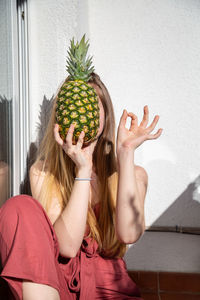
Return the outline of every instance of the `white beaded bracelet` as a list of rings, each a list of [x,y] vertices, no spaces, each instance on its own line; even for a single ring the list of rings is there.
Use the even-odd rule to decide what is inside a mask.
[[[84,181],[91,181],[93,179],[89,178],[77,178],[76,176],[75,180]]]

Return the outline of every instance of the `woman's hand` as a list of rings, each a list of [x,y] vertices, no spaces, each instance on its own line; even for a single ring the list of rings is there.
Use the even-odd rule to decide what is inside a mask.
[[[74,162],[78,170],[83,169],[87,169],[92,170],[92,164],[93,166],[92,158],[93,150],[94,152],[95,143],[92,143],[87,146],[83,148],[82,149],[83,143],[83,141],[85,133],[83,130],[79,136],[77,143],[74,145],[72,144],[72,140],[74,129],[74,124],[71,124],[69,128],[68,132],[66,136],[66,142],[64,142],[61,138],[59,134],[59,125],[55,124],[54,130],[54,134],[56,142],[62,147],[65,152]]]
[[[117,154],[121,151],[128,150],[134,150],[146,140],[155,139],[157,139],[161,134],[163,130],[163,129],[160,128],[155,134],[149,134],[152,132],[156,125],[158,121],[159,117],[158,115],[155,116],[153,122],[149,125],[151,126],[146,127],[148,123],[149,119],[149,116],[148,105],[144,106],[144,115],[142,120],[139,126],[138,125],[138,119],[136,115],[131,112],[129,113],[125,110],[124,110],[119,123],[117,135]],[[125,127],[128,115],[130,118],[131,116],[131,124],[129,130]]]

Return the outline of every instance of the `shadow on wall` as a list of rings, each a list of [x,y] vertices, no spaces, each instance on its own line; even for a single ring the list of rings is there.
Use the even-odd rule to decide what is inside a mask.
[[[31,195],[30,181],[29,178],[29,171],[31,166],[34,162],[36,158],[37,154],[38,147],[42,140],[46,130],[51,113],[53,105],[54,98],[54,94],[49,101],[48,99],[47,99],[45,95],[44,95],[42,104],[40,106],[39,121],[37,125],[37,136],[36,141],[30,144],[29,150],[27,155],[26,164],[27,164],[26,173],[24,180],[21,184],[20,187],[20,193],[22,194],[26,194]]]
[[[195,270],[200,273],[200,262],[198,252],[200,244],[200,195],[199,191],[200,181],[200,174],[195,180],[187,185],[185,189],[174,201],[151,225],[142,236],[136,244],[130,245],[125,257],[129,265],[133,265],[133,257],[135,261],[134,267],[129,267],[129,269],[156,270],[161,266],[160,270],[171,271],[177,271],[181,269]],[[170,194],[169,193],[170,186],[180,180],[180,174],[174,165],[162,160],[155,160],[148,164],[148,169],[155,170],[160,170],[160,184],[157,184],[158,195]],[[172,174],[172,176],[166,184],[161,183],[162,180],[166,180],[166,177],[161,175],[166,173],[166,169],[168,174]],[[155,202],[151,199],[155,207],[156,207]],[[162,186],[162,190],[160,190],[160,186]],[[163,201],[161,197],[159,201]]]
[[[0,207],[7,199],[10,195],[10,186],[9,181],[10,183],[11,178],[10,174],[12,169],[12,160],[11,162],[12,156],[12,100],[13,99],[9,100],[4,96],[4,97],[0,95]]]
[[[196,179],[187,185],[183,191],[173,202],[154,222],[151,226],[158,227],[163,227],[171,225],[171,227],[177,228],[177,231],[182,228],[186,228],[198,227],[200,232],[200,204],[200,195],[198,192],[198,186],[200,186],[200,174]],[[173,187],[178,185],[176,183],[181,181],[180,173],[176,165],[164,160],[154,160],[146,164],[147,169],[151,170],[151,174],[153,175],[153,172],[158,172],[155,170],[159,170],[160,174],[158,185],[155,187],[156,191],[152,191],[154,195],[156,192],[159,197],[160,194],[160,203],[162,200],[162,195],[170,195],[170,188],[176,189]],[[166,183],[166,179],[165,174],[167,169],[167,174],[171,174]],[[160,186],[163,186],[161,191]],[[154,177],[157,175],[155,173]],[[153,201],[153,199],[150,200]]]

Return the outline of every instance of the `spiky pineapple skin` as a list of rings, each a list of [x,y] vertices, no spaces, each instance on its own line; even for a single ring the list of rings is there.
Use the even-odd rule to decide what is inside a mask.
[[[99,126],[99,108],[97,95],[95,89],[82,80],[73,80],[69,81],[65,81],[61,87],[57,96],[56,103],[56,120],[59,125],[59,132],[61,137],[65,142],[67,133],[72,122],[75,126],[72,141],[73,144],[76,144],[79,136],[82,130],[85,132],[84,140],[83,143],[86,144],[94,140],[97,134]]]

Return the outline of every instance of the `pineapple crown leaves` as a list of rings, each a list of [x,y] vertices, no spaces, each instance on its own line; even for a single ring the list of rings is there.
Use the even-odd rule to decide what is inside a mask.
[[[74,39],[74,38],[70,41],[71,45],[68,52],[67,66],[67,70],[70,76],[70,80],[82,80],[86,82],[88,82],[89,81],[91,77],[91,73],[94,72],[94,66],[92,66],[92,57],[87,57],[87,54],[89,46],[88,39],[86,42],[85,39],[85,34],[84,34],[80,42],[75,44]]]

